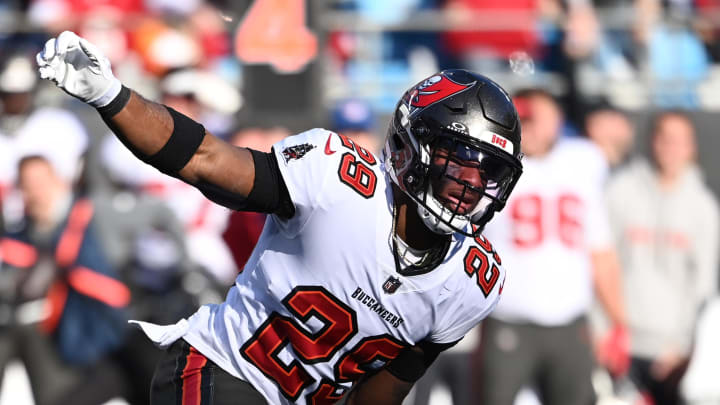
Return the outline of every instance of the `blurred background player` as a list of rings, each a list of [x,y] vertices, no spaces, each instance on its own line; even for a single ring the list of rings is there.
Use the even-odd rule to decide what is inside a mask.
[[[13,134],[19,129],[37,105],[34,95],[37,85],[37,77],[33,73],[32,61],[29,51],[26,55],[21,52],[11,52],[5,51],[0,64],[0,104],[3,118],[0,122],[0,132],[7,134]]]
[[[352,139],[357,143],[373,153],[379,153],[381,146],[381,140],[380,135],[376,133],[377,128],[376,115],[371,106],[367,101],[360,99],[352,99],[339,102],[331,111],[331,129]]]
[[[172,209],[174,216],[181,222],[185,245],[183,249],[193,264],[198,266],[210,276],[211,281],[223,290],[231,284],[238,271],[229,248],[222,238],[222,234],[227,225],[230,210],[210,202],[198,191],[182,181],[166,176],[149,166],[138,162],[133,155],[124,150],[121,143],[107,140],[109,149],[104,152],[108,155],[99,159],[105,164],[112,164],[112,171],[116,178],[138,190],[161,201]],[[168,75],[160,82],[161,100],[168,105],[189,116],[199,119],[206,118],[222,134],[227,136],[229,123],[205,102],[212,97],[206,93],[220,87],[217,100],[224,100],[223,94],[230,94],[229,108],[238,108],[239,94],[236,89],[224,87],[222,81],[209,74],[191,70],[181,70]]]
[[[4,49],[0,51],[0,206],[4,222],[17,221],[22,215],[22,204],[20,196],[14,189],[17,172],[17,152],[16,147],[17,139],[21,133],[55,130],[71,133],[81,133],[86,136],[86,130],[82,122],[67,109],[46,105],[38,99],[38,81],[33,69],[33,62],[27,43],[17,49]]]
[[[626,168],[616,173],[608,188],[608,196],[611,223],[623,269],[624,292],[632,357],[630,376],[637,386],[649,392],[656,405],[680,404],[678,387],[692,352],[694,330],[701,306],[709,298],[717,294],[718,272],[719,215],[717,202],[705,184],[701,170],[696,165],[697,145],[694,125],[686,114],[678,111],[666,111],[658,114],[653,120],[651,136],[651,160],[637,159]]]
[[[149,167],[138,162],[114,136],[106,136],[101,142],[99,153],[104,176],[110,181],[107,187],[93,189],[90,195],[96,211],[96,228],[108,259],[126,281],[132,293],[132,299],[128,311],[128,318],[153,320],[158,323],[190,314],[199,303],[217,300],[222,292],[214,290],[215,280],[192,261],[188,254],[185,229],[173,210],[162,200],[142,189]],[[113,357],[127,378],[128,389],[124,399],[134,405],[148,404],[150,395],[150,381],[159,357],[157,350],[140,332],[133,328],[127,332],[124,343]]]
[[[634,143],[634,126],[627,114],[620,110],[609,105],[605,104],[594,108],[586,115],[584,122],[584,134],[597,145],[604,155],[611,171],[616,169],[626,162]]]
[[[527,176],[520,179],[507,207],[484,232],[503,256],[503,262],[511,271],[503,291],[503,298],[494,312],[482,325],[482,335],[476,359],[477,367],[476,381],[481,404],[511,405],[521,388],[528,386],[535,388],[543,404],[592,404],[594,396],[591,375],[594,365],[592,340],[585,316],[592,302],[595,289],[616,330],[624,330],[625,324],[619,281],[619,273],[605,211],[603,191],[607,165],[601,152],[590,142],[581,138],[562,136],[563,116],[553,96],[542,89],[521,90],[514,98],[522,122],[524,163],[528,169]],[[625,364],[613,364],[617,372],[624,372]]]
[[[39,405],[72,403],[94,405],[125,395],[128,386],[112,355],[124,343],[130,291],[105,255],[91,201],[76,195],[73,186],[87,142],[85,133],[68,127],[59,139],[59,131],[42,131],[43,127],[26,125],[17,136],[16,149],[18,156],[18,188],[23,198],[25,215],[16,223],[9,224],[9,232],[0,240],[3,309],[8,318],[3,326],[0,367],[4,368],[9,360],[20,359],[27,370],[35,403]]]

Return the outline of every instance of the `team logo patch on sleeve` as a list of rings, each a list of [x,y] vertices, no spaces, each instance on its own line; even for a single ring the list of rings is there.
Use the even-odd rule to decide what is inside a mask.
[[[285,148],[282,152],[284,158],[286,163],[292,160],[296,160],[300,159],[306,155],[306,154],[317,146],[307,143],[304,144],[296,145]]]

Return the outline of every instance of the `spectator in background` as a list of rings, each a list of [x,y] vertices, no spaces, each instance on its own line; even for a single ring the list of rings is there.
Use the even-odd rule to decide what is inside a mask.
[[[106,137],[101,153],[103,163],[114,182],[123,184],[126,189],[131,189],[142,205],[154,205],[154,218],[149,225],[154,226],[163,222],[164,231],[171,241],[183,241],[184,245],[175,252],[181,261],[190,261],[182,264],[182,272],[186,273],[198,266],[206,273],[211,275],[212,284],[227,285],[227,279],[237,273],[230,254],[220,236],[225,226],[229,211],[221,207],[203,203],[202,195],[186,184],[176,179],[165,176],[150,166],[140,162],[117,141]],[[180,229],[174,229],[174,220],[178,220]],[[215,300],[215,294],[210,294],[205,299]],[[133,233],[133,236],[140,236],[146,232]],[[169,207],[171,212],[164,212],[165,207]]]
[[[652,85],[649,89],[652,102],[656,106],[667,109],[672,108],[692,109],[700,106],[696,87],[706,76],[710,67],[708,54],[704,45],[693,28],[693,20],[695,16],[695,0],[662,1],[658,0],[638,0],[638,19],[641,23],[637,33],[647,53],[647,64]]]
[[[697,32],[698,36],[701,40],[712,63],[716,63],[720,62],[720,27],[716,24],[715,16],[720,5],[717,0],[695,0],[696,13],[696,17],[694,21],[694,26]]]
[[[94,191],[93,196],[102,213],[108,212],[101,218],[100,231],[108,237],[102,239],[107,245],[110,259],[117,268],[124,268],[132,261],[143,261],[136,257],[135,241],[151,230],[161,231],[167,234],[170,243],[176,247],[156,260],[164,260],[168,262],[179,262],[183,272],[189,271],[190,267],[187,251],[185,247],[184,229],[175,214],[165,203],[145,191],[142,186],[146,183],[145,179],[154,174],[155,169],[138,161],[132,155],[115,137],[107,136],[102,140],[99,155],[103,165],[102,170],[112,184],[111,192]]]
[[[130,299],[130,291],[118,276],[105,255],[95,225],[94,208],[91,202],[73,194],[73,183],[86,142],[83,132],[61,135],[52,131],[40,132],[22,132],[17,140],[18,162],[18,185],[25,204],[25,216],[19,224],[15,224],[0,242],[2,287],[2,303],[12,315],[0,334],[0,370],[14,357],[23,362],[28,373],[35,402],[39,405],[100,404],[124,394],[126,387],[123,377],[109,356],[123,343],[126,329],[126,310]]]
[[[161,88],[163,101],[177,110],[182,111],[187,115],[206,123],[208,130],[216,133],[224,139],[228,139],[235,124],[235,116],[241,108],[243,101],[242,97],[237,88],[212,71],[192,68],[185,68],[173,72],[165,76],[160,84]]]
[[[610,183],[608,194],[611,222],[624,272],[624,289],[631,343],[632,362],[630,376],[635,383],[651,393],[655,405],[678,404],[678,384],[684,372],[691,354],[693,331],[701,304],[717,291],[719,214],[717,202],[703,181],[701,173],[695,162],[697,152],[694,126],[689,117],[680,111],[661,112],[655,119],[651,137],[652,161],[639,160],[616,174]]]
[[[91,197],[96,209],[97,229],[105,251],[114,268],[119,270],[131,289],[133,298],[128,312],[131,319],[140,319],[152,322],[169,322],[176,318],[190,315],[200,302],[213,302],[220,299],[220,292],[212,289],[213,282],[198,271],[188,257],[183,226],[170,208],[162,201],[136,187],[139,179],[145,176],[144,172],[156,170],[134,158],[115,136],[108,136],[101,141],[100,158],[105,173],[114,186],[107,190],[97,189],[92,192]],[[160,354],[141,332],[133,328],[115,357],[128,379],[127,401],[134,405],[148,404],[150,396],[150,382]]]
[[[342,134],[350,138],[368,150],[374,153],[379,153],[380,149],[380,140],[378,136],[375,132],[376,118],[369,103],[363,100],[357,99],[352,99],[339,102],[332,111],[331,115],[332,121],[331,126],[334,131]]]
[[[619,280],[619,273],[604,205],[604,186],[607,164],[601,152],[589,141],[576,137],[560,137],[563,118],[558,105],[550,94],[536,88],[518,92],[515,102],[523,129],[522,148],[525,155],[523,176],[518,182],[505,210],[487,226],[484,234],[493,242],[510,272],[500,301],[495,311],[483,322],[481,341],[477,358],[479,375],[474,377],[480,388],[480,404],[511,405],[521,388],[528,386],[535,387],[543,404],[590,404],[594,396],[590,378],[594,363],[586,316],[593,299],[593,287],[617,331],[623,331],[625,323]],[[627,365],[627,356],[611,366],[620,374]],[[616,332],[613,336],[620,339],[624,334]]]
[[[77,138],[77,134],[85,139],[86,129],[79,119],[67,110],[53,107],[38,107],[37,92],[37,77],[29,54],[19,52],[6,54],[0,64],[0,204],[3,210],[2,215],[6,224],[19,221],[24,213],[20,196],[13,188],[17,173],[17,140],[32,133],[51,133],[59,137],[67,136],[71,139]],[[76,165],[65,164],[63,159],[63,170],[68,170]]]
[[[14,160],[13,143],[10,133],[14,133],[21,120],[14,117],[19,114],[29,109],[31,102],[31,91],[34,87],[37,79],[30,69],[30,62],[22,58],[9,58],[0,65],[0,236],[4,228],[3,216],[5,209],[4,200],[11,190],[13,185],[16,169]]]
[[[654,104],[659,107],[666,108],[696,108],[700,107],[697,91],[698,84],[706,77],[709,67],[708,56],[703,45],[694,32],[677,22],[674,24],[660,25],[653,30],[648,43],[648,60],[652,78],[655,85],[651,87]]]
[[[164,175],[147,164],[139,163],[130,153],[123,153],[114,164],[118,168],[117,173],[131,186],[159,199],[168,205],[181,222],[185,235],[185,248],[191,261],[212,276],[213,283],[224,288],[232,283],[238,271],[232,256],[231,252],[222,238],[231,211],[208,200],[195,188],[177,179]],[[185,69],[173,73],[165,77],[161,84],[162,102],[167,105],[191,117],[204,120],[208,123],[208,127],[219,133],[227,132],[231,123],[225,120],[240,107],[241,100],[239,92],[209,72],[191,69]],[[128,171],[124,166],[133,167],[132,171]]]
[[[57,33],[66,30],[76,31],[98,46],[113,64],[115,73],[151,94],[154,90],[150,82],[175,70],[193,66],[220,70],[236,63],[235,59],[227,57],[231,54],[231,41],[227,26],[215,4],[220,3],[198,0],[25,0],[27,7],[27,19],[33,26],[42,27],[46,32]],[[36,45],[41,46],[46,37]]]
[[[506,62],[512,53],[522,51],[534,58],[540,57],[542,52],[541,38],[537,28],[537,24],[542,5],[550,2],[541,2],[537,0],[450,0],[445,2],[445,9],[454,29],[444,34],[444,40],[449,51],[465,65],[482,72],[506,70]]]
[[[80,22],[99,13],[117,14],[124,18],[141,13],[145,10],[144,4],[144,0],[29,0],[28,19],[33,23],[44,27],[50,32],[59,32],[68,29],[75,29]]]
[[[3,118],[0,122],[0,131],[9,135],[14,133],[25,121],[30,113],[34,110],[35,106],[34,94],[37,84],[37,76],[33,70],[30,56],[19,53],[6,55],[0,63],[0,112]]]
[[[646,0],[592,0],[592,4],[596,10],[603,24],[599,27],[602,31],[601,41],[606,42],[600,46],[608,46],[605,51],[610,53],[605,55],[612,58],[621,57],[625,60],[606,60],[610,63],[606,67],[612,69],[616,63],[621,65],[626,63],[633,67],[638,67],[637,39],[636,33],[641,30],[644,23],[642,12],[644,11]]]
[[[625,113],[608,105],[593,109],[586,115],[585,122],[585,135],[598,146],[605,156],[611,170],[616,168],[626,161],[629,151],[633,144],[634,136],[634,129],[633,125]]]

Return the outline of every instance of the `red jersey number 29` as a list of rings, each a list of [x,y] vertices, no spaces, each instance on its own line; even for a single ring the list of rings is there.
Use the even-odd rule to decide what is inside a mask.
[[[285,397],[292,401],[296,401],[305,389],[317,382],[306,369],[314,364],[330,361],[339,350],[343,350],[350,339],[358,333],[357,317],[353,310],[322,287],[308,286],[298,286],[285,297],[282,302],[292,316],[284,316],[274,312],[258,329],[251,339],[244,344],[240,351],[244,358],[260,370],[264,375],[275,383]],[[321,380],[318,389],[306,395],[307,402],[313,404],[327,404],[336,402],[345,390],[339,383],[356,381],[368,370],[367,366],[377,360],[388,361],[396,357],[406,345],[388,334],[365,338],[344,353],[337,361],[334,367],[334,378]],[[296,357],[288,363],[282,360],[280,354],[288,346],[292,347]],[[307,324],[312,317],[324,324],[319,330],[312,332]]]
[[[348,186],[365,198],[370,198],[374,195],[377,183],[377,177],[370,166],[375,166],[377,162],[376,158],[364,148],[358,145],[351,139],[343,135],[338,134],[342,142],[343,147],[351,151],[343,154],[340,166],[338,169],[338,174],[340,181]]]

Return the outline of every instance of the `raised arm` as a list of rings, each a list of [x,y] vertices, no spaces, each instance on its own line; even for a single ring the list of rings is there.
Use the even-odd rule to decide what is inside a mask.
[[[101,114],[115,134],[141,159],[151,164],[167,174],[176,176],[193,185],[209,183],[246,198],[252,189],[255,173],[252,154],[248,149],[232,146],[209,133],[201,126],[163,105],[145,99],[133,91],[127,89],[129,98],[126,105],[111,117],[104,115],[103,108],[98,108]],[[158,159],[159,154],[169,150],[171,137],[179,152],[171,153],[165,161]],[[177,172],[173,173],[173,162],[176,167],[182,165]],[[182,157],[182,160],[176,163],[171,160]],[[183,164],[185,158],[190,159]],[[195,153],[189,153],[193,148]]]
[[[203,126],[169,107],[148,100],[124,86],[113,76],[109,61],[95,46],[72,32],[67,31],[47,42],[43,50],[37,57],[41,78],[50,80],[69,94],[95,107],[108,125],[123,143],[140,159],[167,174],[181,179],[197,187],[209,198],[216,202],[233,209],[275,213],[285,217],[292,216],[293,208],[273,156],[267,154],[229,145],[206,131]]]

